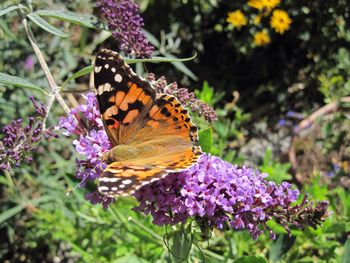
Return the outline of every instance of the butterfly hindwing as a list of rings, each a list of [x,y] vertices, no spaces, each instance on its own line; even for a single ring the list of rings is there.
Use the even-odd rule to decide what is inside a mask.
[[[137,190],[144,185],[145,185],[166,175],[167,173],[166,171],[160,168],[150,165],[143,165],[135,164],[132,162],[122,163],[124,162],[114,162],[107,167],[99,179],[99,183],[98,190],[101,194],[109,196],[120,196],[133,194]]]

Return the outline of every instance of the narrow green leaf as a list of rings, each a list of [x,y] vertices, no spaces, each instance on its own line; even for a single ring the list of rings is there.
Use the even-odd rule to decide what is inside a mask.
[[[290,236],[286,234],[284,235],[280,235],[277,240],[275,240],[271,246],[269,253],[269,260],[272,262],[279,262],[283,255],[288,252],[288,250],[292,247],[294,243],[296,238],[294,236],[288,237]]]
[[[29,205],[31,205],[35,206],[43,202],[50,201],[52,198],[49,196],[42,196],[42,197],[35,199],[31,200],[28,202],[21,204],[18,205],[12,208],[6,210],[2,213],[0,215],[0,224],[19,213],[26,207]]]
[[[0,72],[0,84],[7,85],[11,85],[23,88],[28,89],[35,91],[40,92],[46,95],[48,95],[48,93],[44,90],[33,84],[27,80],[14,76],[13,76],[3,73]]]
[[[141,59],[137,59],[125,58],[126,63],[131,64],[137,63],[140,62],[158,63],[163,62],[184,62],[192,60],[197,56],[196,52],[192,57],[186,58],[177,58],[173,56],[171,57],[156,57]]]
[[[267,260],[264,258],[260,256],[243,256],[245,257],[238,258],[238,259],[233,262],[235,263],[267,263]]]
[[[142,31],[144,32],[148,41],[157,48],[159,48],[160,44],[160,43],[156,37],[148,31],[146,30]]]
[[[50,33],[61,37],[68,38],[66,37],[70,36],[60,30],[53,26],[45,20],[39,16],[35,13],[31,13],[26,16],[28,17],[38,26]]]
[[[89,28],[92,28],[107,29],[107,26],[95,16],[77,13],[66,10],[39,10],[34,13],[40,16],[46,16],[58,19],[63,21],[67,21],[73,24],[75,24]]]
[[[150,261],[146,261],[146,260],[131,253],[127,253],[127,254],[122,256],[122,257],[117,258],[114,262],[115,263],[127,263],[131,262],[136,263],[146,263]]]
[[[350,262],[350,239],[348,238],[344,246],[344,255],[342,259],[342,263],[346,263]]]
[[[183,73],[189,77],[196,81],[198,80],[197,76],[186,66],[182,63],[178,61],[170,61],[174,66],[176,68]],[[177,59],[174,55],[167,53],[163,54],[168,58],[175,59]],[[193,58],[196,57],[196,53],[194,57],[193,55]]]
[[[199,144],[201,147],[203,152],[210,153],[213,142],[213,136],[212,127],[209,127],[203,130],[199,131]]]
[[[71,76],[65,80],[62,86],[63,87],[64,87],[68,84],[67,83],[75,79],[88,74],[92,72],[93,68],[93,65],[88,65],[90,66],[87,66],[75,73]]]
[[[8,7],[4,9],[0,10],[0,16],[2,16],[12,11],[19,9],[23,9],[25,7],[17,6],[11,6],[9,7]]]
[[[188,258],[189,253],[190,253],[192,245],[192,241],[190,237],[189,238],[190,225],[188,228],[184,229],[180,229],[174,232],[172,239],[172,246],[171,250],[173,257],[173,262],[179,263],[182,262],[186,262]]]
[[[26,206],[27,205],[21,204],[9,209],[7,209],[2,213],[0,215],[0,224],[7,220],[8,219],[14,216],[23,210]]]

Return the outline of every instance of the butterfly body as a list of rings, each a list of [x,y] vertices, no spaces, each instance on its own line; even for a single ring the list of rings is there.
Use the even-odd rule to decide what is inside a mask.
[[[197,129],[190,119],[188,112],[174,96],[163,94],[158,94],[149,82],[136,75],[117,53],[103,49],[97,56],[94,69],[95,89],[98,102],[105,129],[112,145],[111,149],[102,158],[108,165],[99,178],[99,192],[104,195],[113,196],[133,194],[139,188],[172,172],[185,170],[195,163],[201,154],[200,147],[196,145],[198,140]]]

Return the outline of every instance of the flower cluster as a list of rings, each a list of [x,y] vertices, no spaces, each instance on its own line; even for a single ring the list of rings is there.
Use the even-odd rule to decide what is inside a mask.
[[[208,122],[214,122],[217,118],[216,114],[213,108],[203,102],[197,98],[193,92],[189,92],[187,88],[178,88],[176,81],[168,85],[165,77],[160,77],[157,81],[154,74],[150,73],[147,78],[157,90],[157,93],[163,93],[175,96],[184,106],[188,106],[193,112],[197,112],[199,116],[203,116]]]
[[[137,5],[131,0],[101,0],[97,3],[101,8],[101,12],[106,19],[108,23],[109,29],[112,30],[112,35],[116,38],[120,45],[120,49],[124,52],[134,57],[149,57],[152,55],[154,48],[148,41],[145,35],[142,30],[142,28],[144,25],[142,17],[139,14],[139,9]]]
[[[226,21],[234,28],[239,30],[244,26],[248,25],[248,20],[252,26],[253,38],[253,44],[256,46],[264,46],[270,43],[271,41],[269,30],[265,25],[265,24],[269,23],[270,27],[278,34],[284,34],[285,31],[289,30],[292,21],[287,12],[283,10],[279,9],[275,9],[281,2],[281,0],[247,0],[247,6],[251,8],[247,10],[251,12],[248,19],[246,16],[241,10],[237,10],[232,12],[229,12]]]
[[[300,205],[293,206],[292,203],[298,199],[299,191],[291,189],[291,185],[285,182],[280,185],[264,180],[267,175],[246,167],[240,168],[224,161],[217,157],[203,154],[198,163],[186,171],[169,175],[165,178],[145,186],[134,194],[140,204],[135,210],[152,215],[154,223],[158,225],[168,224],[172,225],[185,221],[191,217],[197,221],[203,230],[216,228],[223,230],[231,228],[237,230],[247,229],[255,239],[263,232],[263,228],[268,229],[266,222],[272,218],[289,231],[288,225],[294,225],[300,227],[307,225],[315,227],[325,218],[328,204],[323,202],[318,204],[315,209],[305,198]],[[270,231],[272,237],[275,235]]]
[[[18,119],[13,121],[2,129],[3,136],[0,142],[0,170],[10,170],[14,166],[19,166],[22,160],[28,161],[32,161],[32,157],[28,154],[35,149],[35,144],[41,139],[41,135],[44,134],[46,137],[55,136],[51,131],[47,129],[43,130],[43,119],[46,115],[46,111],[44,105],[37,102],[32,96],[30,99],[34,105],[37,115],[36,117],[30,116],[27,121],[29,123],[25,125],[23,119]]]
[[[71,110],[69,115],[65,118],[61,118],[59,124],[58,129],[63,130],[63,134],[67,136],[74,135],[78,137],[73,143],[77,152],[85,158],[81,159],[76,159],[77,172],[76,176],[81,180],[80,187],[84,187],[87,180],[94,180],[99,177],[102,172],[106,167],[106,164],[102,162],[101,158],[105,152],[109,150],[111,146],[107,135],[103,128],[103,124],[94,93],[91,92],[84,95],[87,104],[81,104],[76,108]],[[96,191],[88,194],[84,197],[93,204],[101,203],[104,207],[108,207],[111,202],[113,202],[113,198],[106,197],[99,195]],[[84,121],[88,125],[83,125]],[[84,126],[88,127],[88,129],[84,127]]]

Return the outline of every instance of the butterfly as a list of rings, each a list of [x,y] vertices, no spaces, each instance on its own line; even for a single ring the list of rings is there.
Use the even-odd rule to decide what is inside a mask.
[[[107,168],[103,171],[98,180],[98,191],[103,195],[112,197],[130,195],[143,186],[164,177],[169,173],[182,171],[194,165],[202,153],[198,141],[198,133],[197,128],[192,122],[188,112],[175,96],[164,94],[157,94],[155,89],[149,82],[135,74],[118,53],[103,48],[96,57],[94,68],[94,79],[95,91],[104,127],[112,147],[101,159],[108,164]]]

